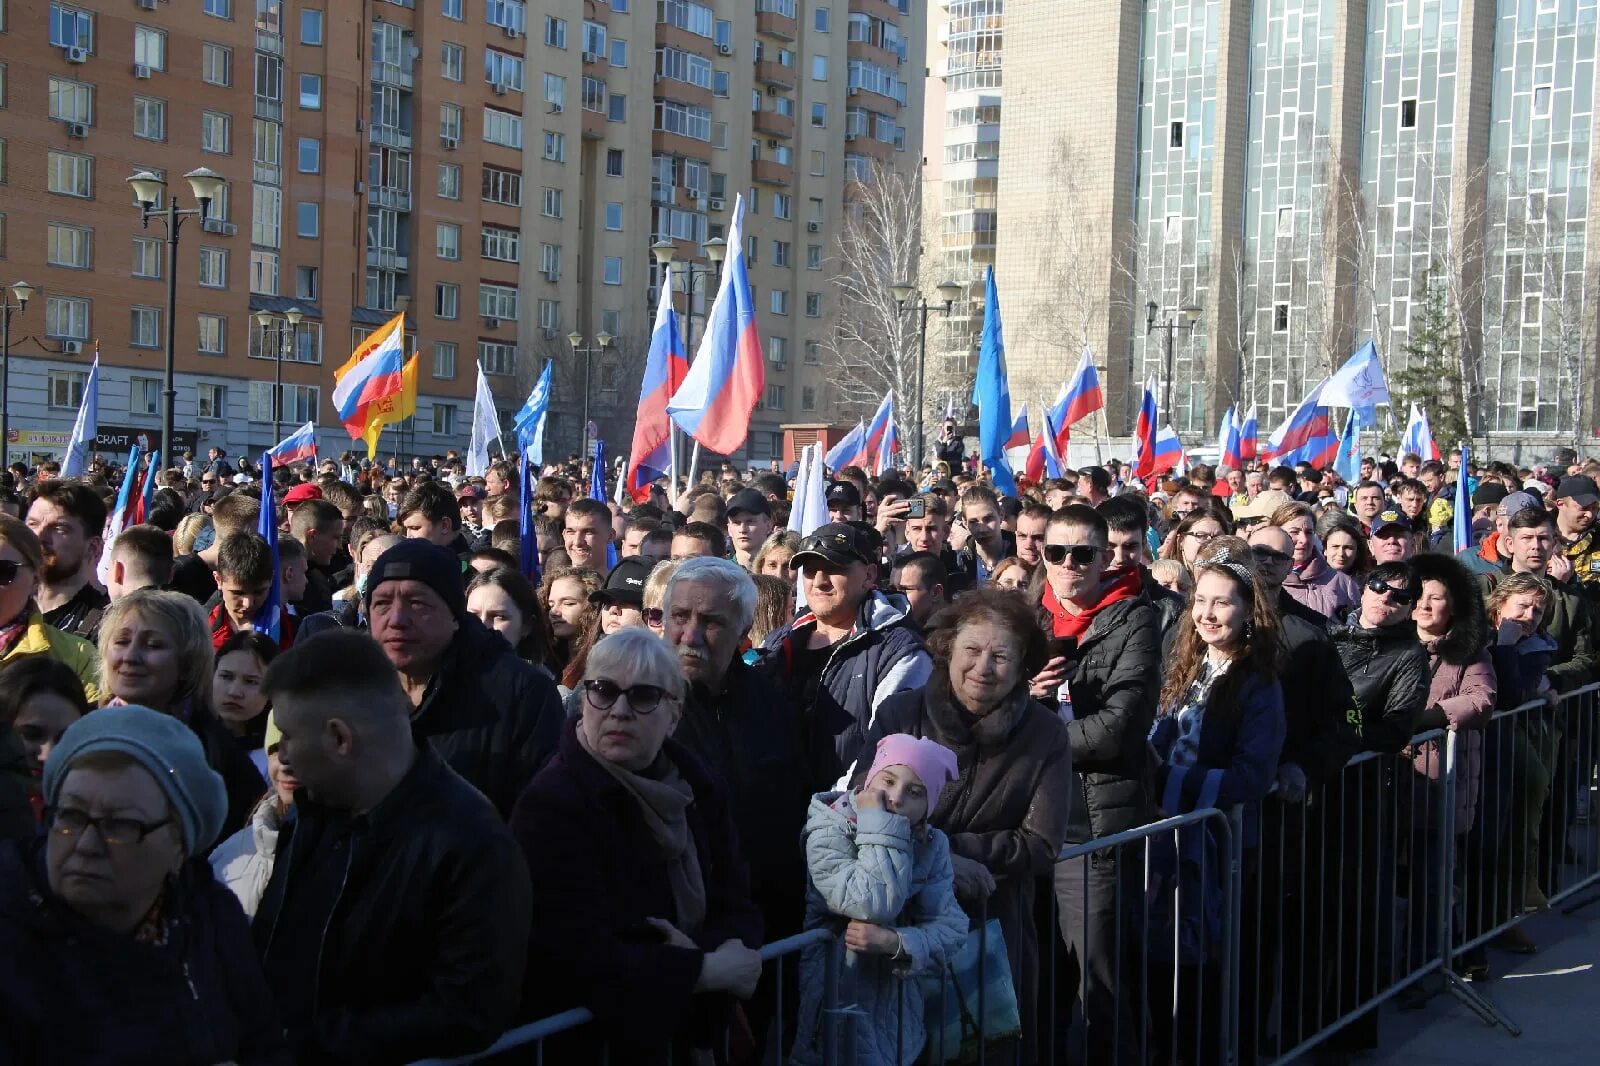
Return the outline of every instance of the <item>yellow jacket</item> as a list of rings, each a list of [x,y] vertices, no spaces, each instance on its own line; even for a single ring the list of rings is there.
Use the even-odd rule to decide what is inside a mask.
[[[78,677],[83,685],[85,695],[91,707],[96,707],[100,704],[99,670],[99,656],[94,646],[84,639],[57,629],[45,623],[39,609],[33,608],[23,635],[16,645],[0,659],[0,666],[33,655],[49,655],[66,664]]]

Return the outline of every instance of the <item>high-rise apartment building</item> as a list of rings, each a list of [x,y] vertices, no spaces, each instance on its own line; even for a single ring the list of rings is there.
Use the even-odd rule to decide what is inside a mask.
[[[1594,425],[1596,312],[1585,291],[1598,237],[1589,227],[1597,0],[1126,0],[1082,7],[1067,19],[1050,0],[1008,0],[1000,223],[996,263],[1008,324],[1089,292],[1093,306],[1087,339],[1106,372],[1110,430],[1126,433],[1144,381],[1154,377],[1173,426],[1193,440],[1209,440],[1229,404],[1256,402],[1264,425],[1276,424],[1320,380],[1370,337],[1389,367],[1402,367],[1425,314],[1445,316],[1459,343],[1474,433],[1573,440]],[[1040,393],[1054,390],[1063,346],[1035,337],[1008,345],[1014,393],[1019,375]],[[1047,270],[1063,213],[1098,242],[1102,254]],[[1067,198],[1045,178],[1064,151],[1081,177]],[[1200,311],[1193,329],[1184,326],[1186,306]]]
[[[102,355],[101,425],[143,432],[159,427],[167,269],[159,222],[145,229],[122,179],[141,169],[161,173],[184,207],[194,206],[181,174],[204,165],[226,182],[210,218],[183,223],[176,276],[176,443],[255,453],[274,440],[274,379],[281,373],[280,431],[314,418],[326,452],[350,446],[332,408],[333,373],[361,338],[401,310],[420,363],[418,417],[386,432],[383,448],[419,455],[465,444],[478,365],[486,371],[506,428],[547,358],[557,360],[556,398],[546,439],[557,452],[579,449],[586,412],[615,453],[626,449],[657,292],[656,243],[670,239],[680,268],[726,231],[736,194],[746,197],[745,249],[757,300],[769,384],[745,451],[755,461],[781,454],[781,425],[830,417],[818,340],[828,328],[827,262],[851,186],[874,160],[919,159],[923,24],[912,0],[716,0],[566,0],[529,4],[516,0],[300,0],[87,0],[30,4],[0,0],[0,283],[26,278],[40,295],[13,324],[10,419],[19,452],[48,450],[70,427],[96,342]],[[679,268],[676,301],[697,332],[716,284],[709,270],[686,298]]]

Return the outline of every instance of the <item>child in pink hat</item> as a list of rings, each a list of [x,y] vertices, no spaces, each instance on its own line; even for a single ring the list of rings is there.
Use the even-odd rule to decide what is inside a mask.
[[[847,953],[838,989],[839,1003],[851,1003],[862,1012],[853,1028],[855,1049],[843,1059],[867,1066],[909,1066],[924,1046],[923,996],[914,977],[937,972],[965,941],[969,921],[956,900],[947,838],[926,821],[944,787],[960,778],[955,754],[935,741],[896,733],[879,741],[867,778],[859,791],[821,792],[812,798],[804,838],[809,874],[806,929],[827,928],[841,936]],[[809,945],[802,954],[800,1022],[790,1062],[804,1066],[822,1061],[822,992],[830,945]]]

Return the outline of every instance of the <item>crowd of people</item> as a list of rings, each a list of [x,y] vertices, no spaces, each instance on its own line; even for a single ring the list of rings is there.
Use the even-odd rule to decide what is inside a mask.
[[[798,996],[781,996],[761,945],[820,928],[843,945],[856,1061],[911,1064],[932,1027],[914,980],[950,964],[980,917],[998,920],[1021,1021],[1017,1061],[1117,1062],[1214,1060],[1220,1045],[1187,1039],[1221,1012],[1218,929],[1206,906],[1151,916],[1147,885],[1221,890],[1222,869],[1176,855],[1076,847],[1189,811],[1242,809],[1247,915],[1271,915],[1244,963],[1243,1059],[1293,1047],[1341,1005],[1381,992],[1387,964],[1330,979],[1308,943],[1373,933],[1386,956],[1434,934],[1417,906],[1397,932],[1394,900],[1427,864],[1423,810],[1443,776],[1442,745],[1412,739],[1434,728],[1457,733],[1454,876],[1460,888],[1510,883],[1516,912],[1542,908],[1595,774],[1594,743],[1548,716],[1519,718],[1512,744],[1484,742],[1492,714],[1599,681],[1600,465],[1567,454],[1545,467],[1368,458],[1354,484],[1308,465],[1210,471],[1142,484],[1114,461],[1001,494],[967,462],[953,423],[924,470],[832,471],[824,526],[789,531],[792,486],[781,470],[710,469],[693,484],[652,484],[647,502],[592,500],[586,462],[551,463],[522,500],[511,461],[469,478],[458,455],[372,466],[350,456],[273,471],[277,550],[261,534],[261,470],[217,452],[158,471],[144,521],[104,541],[108,507],[127,472],[97,458],[84,478],[13,463],[0,494],[0,1062],[395,1063],[483,1051],[511,1026],[582,1005],[599,1020],[552,1042],[545,1061],[688,1062],[822,1061],[825,943],[803,953]],[[1304,873],[1307,853],[1388,873],[1379,890],[1342,903]],[[1376,1012],[1343,1028],[1331,1055],[1375,1046]],[[1456,499],[1469,500],[1471,545],[1453,551]],[[523,508],[536,535],[537,574],[521,571]],[[1395,824],[1411,824],[1417,853],[1397,871]],[[1347,776],[1363,799],[1310,802]],[[1469,978],[1488,975],[1492,958],[1480,947],[1463,960]],[[1494,943],[1523,954],[1537,947],[1515,926]],[[276,628],[261,616],[276,584],[286,605]],[[1147,1004],[1153,986],[1178,989],[1178,1004]],[[1305,918],[1343,906],[1338,932]]]

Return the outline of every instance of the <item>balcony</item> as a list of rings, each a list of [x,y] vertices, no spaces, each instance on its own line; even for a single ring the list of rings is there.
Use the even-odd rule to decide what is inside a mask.
[[[582,135],[585,140],[599,140],[604,138],[608,121],[605,113],[587,108],[582,110]]]
[[[408,271],[408,257],[395,249],[383,248],[368,248],[366,255],[367,266],[376,269],[398,271]]]
[[[413,73],[408,67],[384,62],[374,64],[372,70],[372,80],[374,84],[391,86],[410,91],[414,85],[414,78]]]
[[[255,45],[256,51],[270,55],[282,57],[283,53],[283,40],[279,34],[257,28],[255,32]]]
[[[371,188],[370,201],[372,206],[403,212],[411,212],[411,195],[409,190],[380,186]]]
[[[756,16],[756,33],[792,42],[797,36],[797,24],[794,18],[770,11],[757,11]]]
[[[764,110],[753,114],[753,126],[756,133],[772,137],[793,139],[795,131],[795,120],[790,116],[780,114],[774,111]]]
[[[254,117],[258,119],[281,122],[283,111],[281,100],[269,98],[257,95],[254,99]]]
[[[752,165],[752,178],[756,183],[781,187],[793,186],[794,172],[792,165],[783,164],[770,160],[753,160]]]
[[[759,84],[792,90],[796,84],[796,77],[794,69],[772,60],[760,60],[755,63],[755,79]]]
[[[379,125],[372,125],[370,129],[370,139],[371,143],[398,149],[407,150],[412,149],[412,137],[410,133],[391,126]]]

